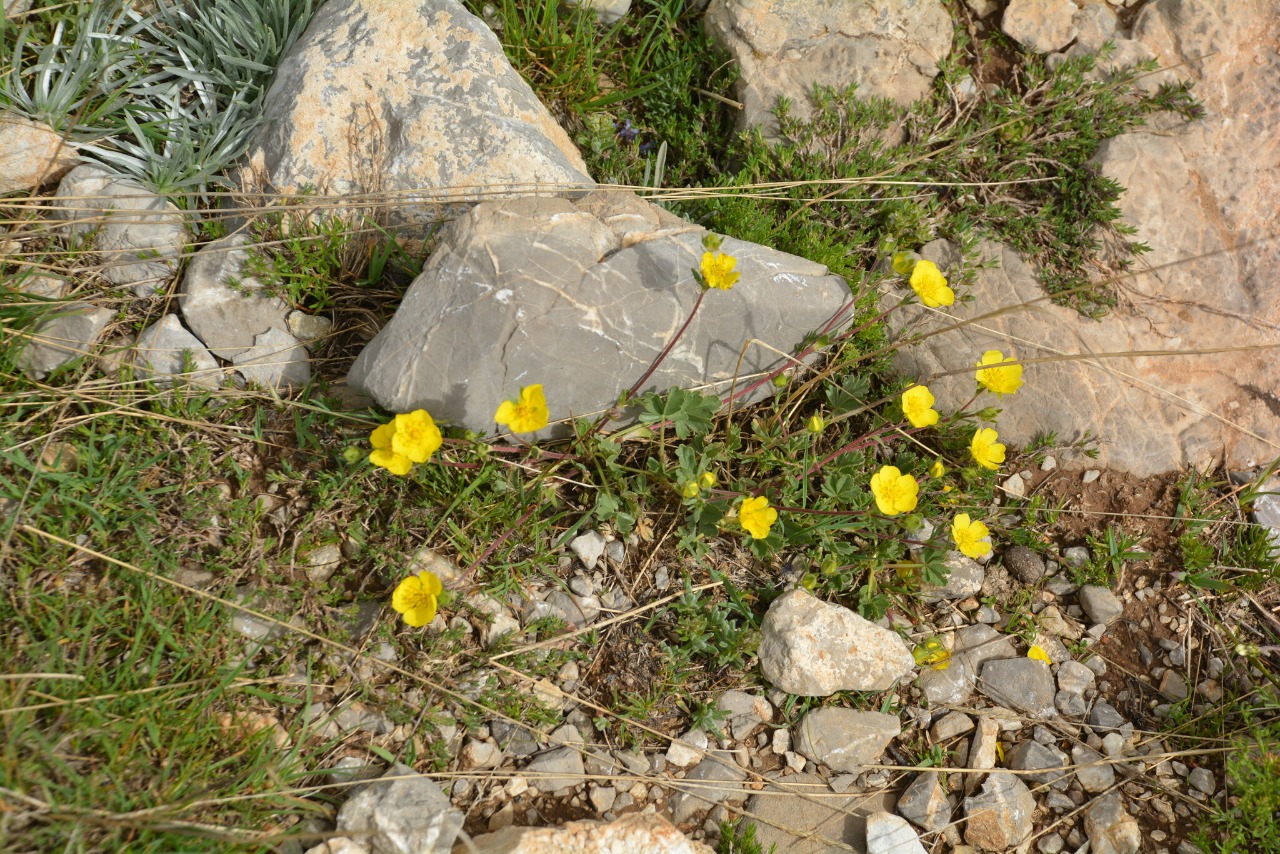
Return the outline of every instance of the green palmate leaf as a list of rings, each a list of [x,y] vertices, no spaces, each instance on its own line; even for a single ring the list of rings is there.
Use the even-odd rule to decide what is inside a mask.
[[[659,424],[669,422],[675,430],[677,437],[682,439],[697,435],[704,435],[710,431],[713,420],[721,405],[720,397],[685,390],[676,386],[665,396],[657,394],[646,395],[638,400],[643,408],[638,420],[646,424]]]

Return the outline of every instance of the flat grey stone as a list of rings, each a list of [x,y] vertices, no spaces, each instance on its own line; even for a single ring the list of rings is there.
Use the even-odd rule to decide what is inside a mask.
[[[1084,585],[1078,592],[1078,599],[1081,607],[1092,622],[1100,624],[1109,625],[1123,613],[1124,607],[1122,602],[1107,588],[1091,585]]]
[[[866,842],[868,854],[927,854],[916,832],[905,819],[887,812],[877,812],[869,815],[866,820]]]
[[[951,821],[952,805],[942,784],[939,772],[926,771],[922,773],[904,790],[895,807],[898,813],[926,832],[943,830]]]
[[[570,542],[569,547],[584,565],[588,571],[593,570],[604,553],[607,543],[601,534],[593,530],[585,533],[575,538]]]
[[[1049,785],[1056,789],[1065,790],[1069,785],[1072,778],[1072,772],[1066,768],[1070,761],[1069,757],[1055,746],[1029,740],[1020,743],[1012,748],[1007,755],[1008,767],[1014,770],[1042,772],[1022,775],[1023,780],[1030,783]]]
[[[28,376],[41,380],[53,371],[74,359],[92,354],[93,347],[116,313],[110,309],[82,302],[48,304],[45,309],[49,316],[32,330],[30,339],[25,342],[18,358],[18,365]]]
[[[1107,762],[1102,754],[1084,745],[1077,744],[1072,747],[1072,759],[1076,766],[1075,775],[1082,788],[1087,792],[1094,793],[1104,792],[1112,786],[1115,780],[1114,766]]]
[[[674,781],[669,784],[677,791],[670,802],[673,823],[680,824],[687,821],[700,811],[711,809],[718,804],[745,800],[748,792],[741,785],[746,777],[746,771],[736,763],[730,751],[711,751],[689,772],[681,782]]]
[[[994,771],[988,775],[980,792],[964,800],[965,823],[964,838],[967,843],[985,851],[1011,851],[1028,838],[1032,830],[1032,819],[1036,806],[1035,799],[1025,784],[1015,775],[1006,771]]]
[[[767,786],[748,801],[747,811],[757,826],[756,838],[764,852],[776,844],[779,854],[846,854],[851,849],[855,852],[865,852],[866,818],[871,813],[892,810],[897,795],[892,790],[833,797],[826,781],[814,774],[800,773],[781,777],[770,777]]]
[[[1024,657],[1016,659],[994,660],[985,663],[979,673],[978,689],[994,701],[1038,718],[1048,718],[1056,715],[1055,699],[1056,689],[1049,666],[1040,661]]]
[[[572,747],[562,747],[536,755],[520,773],[528,777],[530,784],[545,792],[549,792],[559,795],[566,794],[584,781],[585,769],[580,751]]]
[[[860,773],[867,765],[877,764],[885,748],[901,731],[901,724],[897,717],[881,713],[834,707],[811,710],[799,723],[795,750],[808,758],[826,765],[836,771]]]
[[[958,551],[947,551],[943,564],[950,571],[946,580],[942,586],[922,586],[919,596],[925,601],[931,602],[960,599],[975,595],[981,591],[986,572],[977,562]]]
[[[0,195],[18,192],[29,192],[60,178],[78,162],[79,158],[76,148],[51,127],[6,110],[0,113]],[[4,14],[10,17],[25,11],[28,0],[6,0]]]
[[[953,711],[933,723],[931,730],[931,734],[934,740],[939,742],[946,741],[973,730],[975,724],[971,718],[963,712]]]
[[[718,707],[728,713],[727,724],[729,733],[735,740],[742,741],[748,738],[762,724],[772,720],[774,710],[768,700],[763,697],[736,690],[730,690],[721,695],[717,702]]]
[[[74,238],[90,238],[101,263],[104,277],[114,285],[131,287],[136,296],[149,296],[168,283],[190,238],[182,211],[166,198],[152,192],[133,179],[115,174],[97,165],[81,164],[70,171],[60,182],[51,210],[54,216],[66,223],[64,230]]]
[[[910,650],[897,634],[873,624],[846,608],[823,602],[799,587],[780,596],[771,605],[763,620],[758,655],[762,673],[771,684],[788,693],[804,696],[827,696],[841,690],[870,691],[885,690],[914,671],[915,662]]]
[[[463,823],[463,814],[452,807],[450,800],[432,780],[398,763],[378,781],[363,787],[344,803],[338,813],[336,823],[338,832],[350,834],[368,834],[365,840],[376,854],[448,854]]]
[[[150,379],[160,384],[169,384],[179,377],[195,384],[215,389],[220,385],[222,372],[217,363],[202,343],[183,326],[176,315],[168,314],[139,334],[133,348],[133,364],[141,377]],[[184,357],[190,357],[191,373],[184,373]]]
[[[394,3],[329,0],[318,9],[303,34],[279,61],[261,107],[263,121],[253,135],[240,176],[242,186],[274,193],[295,193],[309,186],[331,196],[368,193],[396,202],[378,210],[402,236],[421,241],[442,211],[443,202],[481,201],[503,191],[513,196],[593,184],[575,145],[507,59],[493,30],[454,0],[410,0]]]
[[[1073,660],[1060,663],[1056,678],[1059,690],[1066,691],[1077,694],[1083,694],[1094,687],[1095,681],[1095,674],[1085,665]]]
[[[482,433],[493,433],[497,406],[529,384],[543,384],[552,424],[530,438],[567,435],[569,427],[553,422],[612,409],[620,392],[637,383],[687,319],[701,291],[692,274],[703,253],[701,229],[635,197],[615,191],[592,193],[575,203],[550,197],[480,204],[446,226],[437,249],[406,294],[394,317],[357,357],[347,382],[396,413],[424,407],[436,417]],[[681,339],[639,391],[660,393],[678,385],[725,393],[733,386],[744,392],[751,377],[787,362],[764,347],[750,346],[739,366],[743,345],[753,337],[785,352],[836,317],[850,297],[847,285],[820,265],[764,247],[728,238],[721,250],[736,257],[741,280],[730,291],[713,290]],[[775,392],[764,382],[739,401],[758,400]],[[638,417],[638,407],[627,407],[618,425]]]
[[[300,390],[310,379],[310,365],[307,351],[292,335],[276,327],[272,327],[254,338],[253,344],[231,360],[246,381],[262,387],[286,390]]]

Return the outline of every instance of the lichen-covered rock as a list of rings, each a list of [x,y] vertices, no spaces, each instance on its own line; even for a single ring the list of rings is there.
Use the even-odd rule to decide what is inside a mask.
[[[0,111],[0,195],[21,191],[31,191],[46,183],[58,180],[77,163],[78,157],[75,148],[64,140],[63,136],[48,126],[5,111]]]
[[[586,167],[572,142],[505,57],[501,44],[487,25],[454,0],[407,0],[393,3],[370,0],[330,0],[321,6],[305,31],[279,63],[263,104],[264,123],[252,139],[242,177],[247,186],[270,192],[296,192],[308,185],[328,194],[395,194],[398,204],[381,210],[396,227],[414,223],[420,235],[440,211],[432,202],[490,199],[496,191],[515,196],[567,185],[592,185]]]
[[[476,431],[493,432],[495,408],[528,384],[543,384],[552,420],[590,415],[613,406],[620,392],[636,384],[688,317],[701,290],[691,274],[701,259],[704,231],[628,193],[596,192],[577,202],[554,198],[530,198],[481,204],[451,224],[390,322],[360,354],[349,373],[349,383],[394,412],[426,408],[432,415]],[[809,333],[829,322],[849,303],[848,286],[821,265],[762,246],[726,238],[722,250],[735,256],[741,278],[731,290],[709,290],[699,313],[641,391],[710,386],[715,391],[744,390],[756,373],[787,363],[777,353],[753,344],[739,357],[750,338],[787,353]],[[565,435],[568,427],[554,424],[536,436]],[[755,397],[773,392],[763,381]]]
[[[838,771],[858,773],[866,766],[877,763],[890,741],[901,733],[901,725],[897,717],[879,712],[863,711],[837,707],[827,707],[808,712],[799,725],[796,743],[796,752]]]

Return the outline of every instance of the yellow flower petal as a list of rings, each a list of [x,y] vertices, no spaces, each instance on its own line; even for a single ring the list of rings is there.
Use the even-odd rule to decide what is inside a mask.
[[[523,387],[517,401],[505,401],[499,405],[494,416],[494,422],[508,427],[514,433],[535,432],[545,427],[549,420],[549,411],[541,383]]]
[[[369,454],[369,461],[377,466],[385,468],[393,474],[400,476],[404,476],[411,470],[413,462],[407,457],[389,450],[378,449]]]
[[[420,627],[432,622],[437,611],[438,597],[444,589],[440,580],[434,573],[423,571],[417,575],[407,577],[401,581],[393,593],[391,603],[394,610],[401,614],[405,622],[412,627]]]
[[[394,423],[394,433],[391,438],[391,449],[396,453],[407,457],[415,463],[424,463],[442,445],[442,435],[430,415],[424,410],[420,409],[410,413],[396,415]]]
[[[1033,645],[1028,650],[1026,656],[1031,659],[1041,661],[1047,664],[1052,664],[1050,657],[1044,649],[1037,645]]]
[[[915,265],[910,278],[910,285],[925,306],[932,308],[952,305],[955,299],[953,290],[948,286],[946,279],[935,263],[927,260],[919,260]]]
[[[988,527],[982,521],[972,521],[968,513],[961,513],[954,518],[952,528],[952,537],[958,550],[968,557],[977,559],[991,552],[993,548],[987,539],[990,533]]]
[[[392,440],[395,430],[394,421],[381,425],[373,430],[370,439],[372,445],[375,449],[384,450],[390,450],[392,445]]]
[[[971,441],[970,450],[975,461],[980,465],[989,469],[998,469],[1000,465],[1004,463],[1006,455],[1006,446],[998,442],[998,434],[993,428],[980,428],[975,433]]]
[[[768,498],[762,496],[745,498],[739,509],[739,524],[755,539],[764,539],[768,537],[772,525],[776,522],[778,515],[776,509],[769,506]]]
[[[1007,358],[998,350],[990,350],[985,352],[977,364],[976,378],[978,383],[999,396],[1016,393],[1023,383],[1022,376],[1022,366],[1013,362],[1011,357]]]
[[[926,386],[918,385],[909,389],[902,394],[901,403],[905,415],[911,424],[918,429],[935,425],[939,419],[939,413],[932,408],[935,402],[935,397]]]
[[[728,290],[738,281],[740,274],[734,271],[736,260],[733,256],[718,252],[707,252],[702,255],[700,266],[700,271],[706,287],[710,288]]]
[[[903,474],[896,466],[884,466],[871,478],[870,486],[879,511],[887,517],[914,510],[918,500],[918,484],[912,475]]]
[[[698,483],[701,488],[706,489],[713,489],[717,484],[717,477],[710,471],[704,472],[699,476]]]

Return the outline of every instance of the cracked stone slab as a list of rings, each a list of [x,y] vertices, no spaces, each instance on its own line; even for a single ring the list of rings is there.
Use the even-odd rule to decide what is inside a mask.
[[[591,415],[613,406],[620,392],[637,382],[691,312],[700,290],[691,273],[701,259],[704,231],[624,192],[596,192],[576,203],[556,198],[530,198],[480,204],[452,223],[390,322],[359,355],[347,382],[396,413],[425,408],[435,417],[484,433],[493,433],[496,406],[528,384],[543,384],[552,420]],[[735,380],[785,364],[785,360],[765,347],[748,346],[739,369],[739,357],[750,338],[785,352],[842,314],[850,299],[848,285],[821,265],[748,242],[726,239],[722,251],[735,255],[741,278],[733,290],[708,292],[693,323],[641,391],[664,391],[676,385],[726,393]],[[536,436],[567,435],[568,429],[554,425]],[[764,382],[753,399],[773,392]]]

